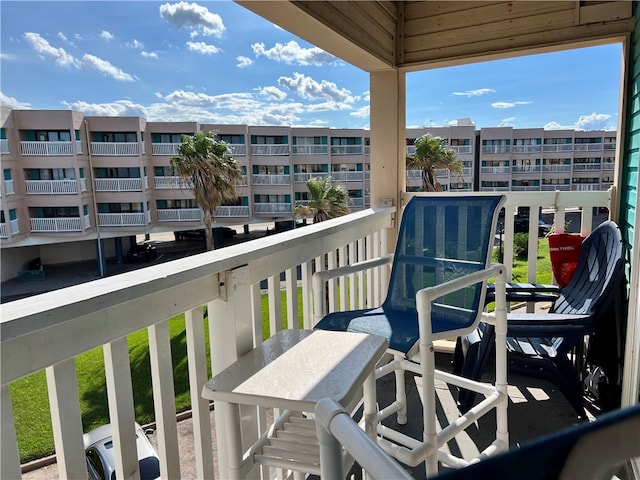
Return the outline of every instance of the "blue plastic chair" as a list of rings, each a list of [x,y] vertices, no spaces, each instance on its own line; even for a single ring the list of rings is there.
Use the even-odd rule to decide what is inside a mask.
[[[619,392],[612,391],[620,384],[623,353],[626,303],[625,250],[619,228],[614,222],[606,221],[601,224],[583,241],[577,267],[568,285],[556,291],[545,286],[528,286],[507,288],[507,301],[540,301],[554,299],[548,314],[509,314],[508,319],[507,346],[510,372],[546,380],[557,386],[571,404],[579,417],[586,417],[582,374],[586,362],[598,365],[606,372],[608,383],[602,386],[601,395],[612,398],[600,399],[611,408],[619,406]],[[465,336],[461,344],[467,355],[457,368],[461,375],[476,379],[481,378],[493,349],[493,329],[489,326],[482,326],[479,330]],[[464,411],[472,405],[475,393],[461,391],[459,398],[460,409]],[[585,335],[590,336],[587,355],[581,349]]]
[[[407,423],[406,397],[404,372],[408,371],[422,376],[424,439],[418,442],[387,426],[379,425],[379,444],[390,454],[405,464],[414,466],[425,460],[429,474],[436,474],[438,458],[444,463],[460,466],[470,460],[456,458],[438,449],[462,430],[476,421],[478,417],[496,407],[497,413],[496,441],[482,453],[482,457],[508,446],[505,348],[506,306],[504,291],[504,268],[500,265],[490,266],[498,213],[504,201],[504,196],[487,195],[461,196],[443,194],[412,197],[404,209],[392,265],[386,300],[379,308],[324,314],[326,280],[354,272],[359,267],[370,267],[370,263],[314,273],[315,312],[316,328],[326,330],[364,332],[385,336],[394,359],[377,370],[378,377],[395,372],[396,400],[381,410],[379,416],[381,420],[396,413],[400,425]],[[492,320],[497,323],[496,348],[505,354],[498,357],[496,371],[500,372],[494,386],[473,382],[435,370],[434,340],[452,338],[474,330],[480,321],[485,300],[486,286],[488,278],[496,278],[496,290],[504,292]],[[435,389],[434,377],[453,384],[460,384],[485,394],[485,400],[455,425],[445,426],[437,433]]]

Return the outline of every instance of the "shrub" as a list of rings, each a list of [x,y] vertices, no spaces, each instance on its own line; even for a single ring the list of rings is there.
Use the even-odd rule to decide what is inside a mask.
[[[520,259],[526,259],[528,254],[528,234],[524,233],[516,233],[514,236],[514,257]]]

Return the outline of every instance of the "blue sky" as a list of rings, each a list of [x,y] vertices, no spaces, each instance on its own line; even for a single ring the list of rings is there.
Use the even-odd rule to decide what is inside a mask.
[[[369,126],[369,75],[298,38],[232,2],[78,1],[1,1],[0,102],[16,108],[80,110],[88,115],[142,116],[151,121],[196,121],[207,123],[365,128]],[[407,74],[407,127],[445,126],[461,118],[470,117],[479,128],[509,125],[518,128],[616,129],[617,125],[621,56],[620,44],[581,49]]]

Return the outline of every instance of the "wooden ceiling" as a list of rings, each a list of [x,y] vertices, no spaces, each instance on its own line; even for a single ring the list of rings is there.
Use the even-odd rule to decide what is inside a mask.
[[[620,41],[633,30],[634,2],[626,1],[430,1],[255,1],[237,0],[239,4],[303,39],[366,71],[373,71],[397,68],[409,71],[570,48],[616,42]]]

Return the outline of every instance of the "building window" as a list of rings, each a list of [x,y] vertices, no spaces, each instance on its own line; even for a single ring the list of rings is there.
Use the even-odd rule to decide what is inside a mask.
[[[98,203],[98,209],[99,213],[143,213],[143,203]]]
[[[26,133],[27,141],[57,142],[71,142],[71,132],[62,130],[63,131],[29,130]]]
[[[199,207],[195,199],[167,199],[165,200],[156,200],[156,207],[159,209],[195,209]]]
[[[585,137],[587,138],[581,137],[577,137],[579,138],[575,138],[575,143],[578,144],[587,144],[602,143],[602,138],[600,137]]]
[[[186,136],[190,136],[193,134],[181,133],[152,133],[152,143],[180,144],[182,143],[182,139],[183,135]]]
[[[275,144],[277,145],[282,144],[288,144],[288,136],[271,136],[251,135],[251,142],[253,145],[268,144],[268,145]]]
[[[159,177],[177,177],[180,175],[179,174],[176,168],[172,166],[154,166],[154,176]]]
[[[140,169],[137,167],[116,167],[112,168],[95,168],[95,178],[140,178]]]
[[[93,142],[112,143],[137,143],[137,132],[93,132]]]
[[[54,169],[25,169],[24,172],[25,176],[25,180],[75,180],[75,170],[71,168],[64,169],[62,168],[56,168]]]
[[[245,143],[245,137],[244,135],[222,134],[218,134],[217,136],[219,140],[221,140],[228,144],[239,144],[244,145]]]

